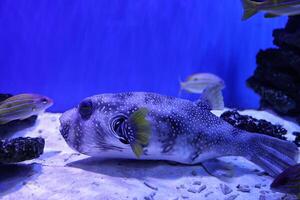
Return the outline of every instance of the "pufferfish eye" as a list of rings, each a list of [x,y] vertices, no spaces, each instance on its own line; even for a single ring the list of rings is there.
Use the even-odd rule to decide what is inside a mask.
[[[87,119],[92,115],[93,111],[93,105],[92,101],[88,100],[84,100],[86,101],[81,102],[79,106],[79,112],[81,116],[83,119]]]

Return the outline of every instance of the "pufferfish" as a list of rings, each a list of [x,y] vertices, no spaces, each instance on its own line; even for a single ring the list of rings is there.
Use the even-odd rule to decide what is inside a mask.
[[[134,159],[147,160],[164,160],[187,164],[194,164],[203,162],[212,159],[224,156],[242,156],[256,164],[265,170],[272,176],[276,176],[290,166],[295,165],[298,153],[298,149],[295,144],[264,135],[252,133],[237,129],[210,112],[210,107],[206,101],[201,100],[194,102],[188,100],[176,98],[153,93],[139,92],[128,92],[130,93],[102,94],[86,98],[76,107],[64,113],[60,119],[61,124],[60,131],[67,144],[73,149],[83,154],[95,157],[106,158]]]

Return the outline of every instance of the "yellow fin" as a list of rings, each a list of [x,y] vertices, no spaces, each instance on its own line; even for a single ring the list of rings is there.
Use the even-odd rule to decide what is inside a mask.
[[[134,112],[130,118],[130,122],[134,127],[136,132],[136,136],[135,140],[131,145],[133,151],[138,158],[140,157],[143,152],[143,145],[148,145],[151,132],[151,129],[150,124],[147,120],[146,117],[148,113],[148,110],[145,108],[141,108]]]
[[[243,4],[244,11],[242,19],[243,21],[248,19],[254,15],[258,12],[257,5],[258,4],[260,3],[252,3],[251,1],[247,0],[242,0],[242,4]]]
[[[131,147],[133,151],[137,158],[140,158],[141,154],[142,156],[143,151],[143,147],[137,143],[133,144],[132,143]]]

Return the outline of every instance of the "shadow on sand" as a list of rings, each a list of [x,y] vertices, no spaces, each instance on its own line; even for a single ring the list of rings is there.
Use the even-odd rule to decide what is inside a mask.
[[[129,160],[106,160],[94,158],[90,157],[85,159],[80,160],[69,163],[65,166],[77,168],[95,173],[108,175],[113,177],[132,178],[142,179],[145,178],[150,177],[166,179],[176,179],[182,177],[188,177],[195,176],[195,171],[197,176],[214,176],[225,181],[229,178],[237,177],[246,174],[251,174],[255,173],[251,170],[246,168],[239,168],[239,166],[228,165],[228,164],[221,160],[213,160],[209,162],[209,164],[186,165],[175,163],[170,163],[165,161]],[[222,174],[218,173],[224,171],[229,172],[231,177],[227,177],[228,173]]]
[[[39,164],[34,163],[32,164],[10,164],[0,165],[0,197],[4,196],[10,193],[17,191],[27,184],[27,182],[34,179],[40,174],[42,170],[42,166]]]

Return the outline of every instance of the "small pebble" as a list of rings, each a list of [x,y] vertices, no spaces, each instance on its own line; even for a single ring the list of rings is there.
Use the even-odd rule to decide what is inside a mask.
[[[212,190],[211,192],[206,193],[205,196],[206,197],[207,197],[212,194],[213,194]]]
[[[202,185],[198,190],[198,193],[202,193],[201,192],[206,189],[206,185]]]
[[[265,190],[261,190],[260,193],[262,194],[266,194],[271,193],[269,191]]]
[[[223,194],[225,195],[229,194],[233,191],[228,185],[224,184],[220,184],[220,187]]]
[[[38,129],[38,133],[42,133],[44,131],[40,129],[39,131]]]
[[[201,185],[202,184],[201,181],[195,181],[194,180],[193,185]]]
[[[249,193],[250,191],[250,189],[248,185],[240,185],[240,183],[237,187],[237,190],[242,192],[246,192]]]
[[[189,188],[187,191],[191,193],[197,193],[197,189],[193,188]]]
[[[266,196],[264,195],[260,195],[259,198],[259,200],[266,200]]]
[[[158,189],[158,188],[146,182],[144,182],[144,186],[145,185],[151,189],[157,191]]]
[[[185,195],[184,195],[180,196],[184,199],[188,199],[190,197]]]
[[[259,188],[259,190],[262,186],[262,184],[255,184],[255,188]]]
[[[191,173],[193,176],[197,176],[197,173],[194,169]]]
[[[238,194],[234,194],[236,195],[231,195],[225,198],[224,200],[234,200],[240,195]]]
[[[256,174],[259,176],[267,176],[268,175],[267,172],[263,171],[261,171]]]
[[[154,192],[153,192],[148,196],[144,197],[145,200],[154,200],[154,196],[157,194]]]

